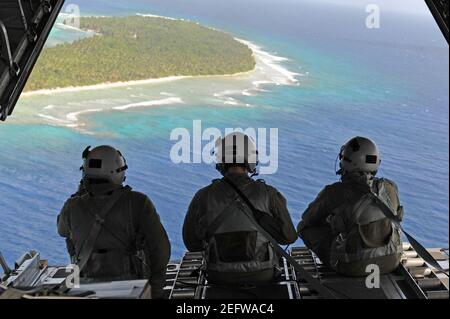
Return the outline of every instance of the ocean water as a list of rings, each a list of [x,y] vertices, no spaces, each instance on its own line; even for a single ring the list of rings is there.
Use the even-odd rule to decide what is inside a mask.
[[[134,189],[148,194],[155,204],[172,242],[173,258],[179,258],[185,250],[181,236],[182,223],[190,200],[197,190],[219,176],[211,164],[173,164],[168,157],[174,142],[169,140],[171,131],[177,127],[191,128],[194,120],[201,120],[203,127],[279,128],[279,168],[276,174],[262,177],[269,183],[279,188],[287,198],[293,221],[297,223],[307,205],[325,185],[336,181],[334,165],[339,146],[355,134],[371,137],[379,144],[383,158],[380,174],[397,182],[406,214],[404,226],[426,246],[448,246],[449,192],[449,53],[447,45],[430,15],[409,15],[382,11],[381,29],[368,30],[364,23],[367,14],[364,9],[319,4],[311,1],[273,0],[230,0],[98,1],[78,0],[81,12],[87,15],[110,15],[151,14],[188,19],[223,30],[258,46],[259,68],[255,73],[234,78],[200,78],[82,92],[70,92],[52,95],[22,97],[12,118],[0,125],[0,249],[10,263],[27,250],[36,249],[53,263],[68,263],[64,241],[56,234],[56,217],[66,198],[75,191],[80,177],[81,152],[87,145],[110,144],[119,148],[126,157],[130,168],[127,181]],[[76,39],[80,33],[56,28],[49,41],[50,45]]]

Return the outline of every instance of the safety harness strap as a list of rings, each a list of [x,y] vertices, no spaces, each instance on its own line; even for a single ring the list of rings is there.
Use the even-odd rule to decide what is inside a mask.
[[[385,216],[396,226],[404,233],[411,245],[422,259],[427,263],[432,266],[436,269],[448,275],[448,269],[443,269],[439,263],[435,259],[428,251],[428,250],[421,245],[412,235],[405,231],[396,215],[393,211],[391,207],[390,207],[382,200],[375,193],[371,192],[370,195],[372,198],[378,205]]]
[[[90,211],[92,209],[86,205],[85,209],[89,210],[95,218],[95,220],[91,227],[90,231],[86,239],[85,239],[77,256],[77,264],[81,272],[85,267],[93,252],[96,242],[106,220],[108,214],[123,195],[131,189],[126,187],[119,190],[116,190],[111,196],[109,200],[99,212]],[[80,200],[83,202],[84,199]]]
[[[225,177],[224,180],[240,197],[252,212],[253,214],[249,214],[247,210],[241,210],[246,214],[249,219],[254,225],[258,232],[260,232],[272,245],[275,250],[288,261],[306,282],[308,282],[322,297],[330,299],[336,299],[336,296],[317,279],[315,278],[298,263],[293,257],[289,255],[267,231],[262,227],[258,223],[253,215],[258,211],[248,198],[246,196],[229,178]]]

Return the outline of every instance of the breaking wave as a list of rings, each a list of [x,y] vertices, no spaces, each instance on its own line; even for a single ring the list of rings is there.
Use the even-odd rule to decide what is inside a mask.
[[[124,82],[106,83],[82,87],[69,87],[23,93],[20,108],[24,110],[23,114],[16,122],[39,122],[47,124],[61,126],[89,133],[89,127],[92,122],[88,121],[89,114],[101,112],[112,112],[116,111],[130,112],[137,108],[160,107],[183,104],[194,105],[241,107],[259,107],[248,100],[269,90],[271,85],[300,86],[298,77],[304,75],[290,71],[286,65],[289,59],[269,52],[261,46],[249,41],[236,38],[236,40],[246,45],[252,50],[256,63],[254,70],[242,73],[216,76],[174,76],[163,78]],[[147,14],[138,15],[168,19],[172,18]]]
[[[150,101],[135,103],[125,105],[121,106],[113,107],[114,110],[126,110],[132,108],[137,108],[154,106],[158,106],[174,104],[182,104],[184,103],[182,99],[177,97],[173,97],[171,98],[170,98],[159,100]]]

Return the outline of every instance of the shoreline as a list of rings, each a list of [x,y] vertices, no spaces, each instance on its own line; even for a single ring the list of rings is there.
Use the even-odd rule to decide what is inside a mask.
[[[75,93],[79,92],[101,90],[115,88],[121,88],[131,86],[143,85],[148,84],[157,84],[170,82],[182,80],[187,79],[197,79],[228,77],[236,77],[245,75],[249,75],[256,70],[256,66],[251,70],[232,74],[214,75],[206,75],[184,76],[172,76],[157,78],[152,78],[148,79],[127,81],[111,82],[102,83],[90,85],[82,86],[73,86],[60,88],[44,89],[37,90],[31,91],[26,91],[21,94],[21,97],[29,97],[47,95],[53,95],[65,93]],[[256,56],[255,52],[252,50],[254,56]]]
[[[202,80],[214,79],[218,81],[224,81],[224,87],[216,87],[212,85],[208,90],[200,81],[198,90],[206,102],[210,105],[241,107],[254,107],[251,102],[240,99],[239,96],[246,97],[254,96],[261,92],[266,92],[265,85],[299,86],[301,81],[296,77],[304,75],[290,70],[282,64],[290,59],[268,51],[263,47],[250,41],[238,38],[230,34],[235,40],[243,44],[250,50],[256,64],[251,70],[229,74],[172,76],[129,81],[104,83],[82,86],[74,86],[23,92],[21,98],[29,103],[34,112],[29,113],[29,121],[35,121],[68,128],[76,130],[85,134],[96,134],[89,129],[89,122],[84,118],[93,113],[115,111],[126,111],[130,109],[189,104],[196,98],[191,97],[191,91],[183,89],[184,85],[180,84],[180,90],[171,91],[171,83],[183,80],[193,80],[193,87],[197,85],[196,80]],[[144,96],[135,96],[126,94],[122,100],[114,99],[105,104],[95,98],[91,100],[93,92],[99,91],[101,96],[110,89],[127,90],[135,86],[139,87],[149,85]],[[58,99],[63,96],[67,95],[65,99],[77,98],[77,105],[72,105],[68,102],[58,102],[51,99]],[[34,102],[34,97],[37,97],[38,107],[32,106]],[[88,103],[83,103],[85,94]],[[77,97],[77,93],[86,93]]]
[[[121,88],[129,86],[133,86],[149,84],[156,84],[176,81],[186,79],[232,77],[236,77],[245,75],[249,75],[257,69],[258,63],[257,59],[262,58],[263,54],[257,50],[258,46],[248,41],[233,37],[234,40],[246,46],[250,50],[255,61],[255,65],[253,69],[247,71],[239,72],[233,74],[191,75],[174,75],[165,77],[136,80],[112,82],[107,82],[87,85],[77,86],[60,87],[22,92],[21,97],[29,97],[47,95],[53,95],[65,93],[74,93],[87,91],[91,91],[115,88]],[[136,16],[157,18],[178,21],[186,21],[198,24],[199,23],[188,20],[161,16],[149,14],[136,13]],[[66,28],[75,31],[90,33],[93,30],[85,30],[72,27],[61,24]],[[203,27],[225,33],[227,32],[206,26]]]

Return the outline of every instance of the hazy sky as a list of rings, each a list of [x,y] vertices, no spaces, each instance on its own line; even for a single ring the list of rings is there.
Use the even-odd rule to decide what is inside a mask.
[[[424,0],[309,0],[307,1],[332,3],[337,5],[341,5],[354,6],[365,8],[369,4],[376,4],[380,6],[381,10],[386,10],[406,13],[409,14],[430,14],[427,6]],[[292,0],[290,1],[296,1]]]

